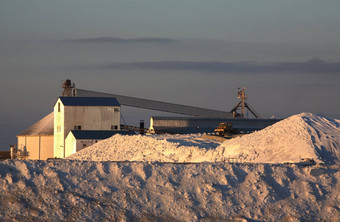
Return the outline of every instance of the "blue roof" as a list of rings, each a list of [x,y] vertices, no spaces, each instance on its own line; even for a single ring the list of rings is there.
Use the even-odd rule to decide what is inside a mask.
[[[71,132],[77,140],[78,139],[106,139],[116,134],[127,135],[133,135],[136,133],[132,131],[116,131],[110,130],[112,131],[106,130],[72,130]]]
[[[121,106],[115,97],[59,97],[62,102],[64,105],[65,106]]]

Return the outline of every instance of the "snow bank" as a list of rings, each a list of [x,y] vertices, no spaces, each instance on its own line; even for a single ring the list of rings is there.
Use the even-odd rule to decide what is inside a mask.
[[[267,163],[297,163],[307,159],[312,159],[316,162],[330,164],[340,164],[340,121],[309,113],[303,113],[290,117],[260,131],[240,137],[228,140],[223,143],[200,138],[201,135],[177,135],[129,136],[116,135],[106,140],[100,142],[77,153],[67,158],[70,159],[101,161],[147,161],[170,162],[223,162],[227,161],[240,162]]]
[[[338,221],[340,217],[340,173],[339,168],[315,165],[308,167],[300,167],[292,165],[217,163],[175,164],[136,162],[95,162],[64,160],[38,161],[9,161],[0,162],[0,217],[2,221],[201,221]]]

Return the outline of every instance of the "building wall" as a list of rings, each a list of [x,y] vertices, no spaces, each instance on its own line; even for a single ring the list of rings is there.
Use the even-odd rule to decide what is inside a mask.
[[[29,155],[27,159],[38,160],[45,160],[53,157],[53,135],[49,135],[51,136],[18,136],[18,149],[24,150],[25,149],[28,151]]]
[[[76,152],[80,151],[81,150],[90,146],[91,146],[101,140],[87,139],[89,140],[77,140],[76,147]]]
[[[69,133],[65,140],[65,157],[66,157],[72,154],[76,153],[76,140],[72,133]]]
[[[64,134],[64,127],[65,129],[64,122],[65,122],[64,117],[64,107],[59,98],[58,100],[54,107],[54,157],[61,158],[65,157],[64,156],[64,140],[67,134]]]
[[[66,157],[75,153],[81,150],[94,144],[100,140],[91,139],[87,139],[77,140],[72,133],[69,133],[65,140],[65,157]]]
[[[65,126],[64,131],[67,136],[69,131],[75,129],[74,126],[81,126],[81,130],[112,130],[111,126],[117,126],[116,130],[120,130],[120,107],[98,106],[64,106]],[[115,112],[114,110],[118,110]]]
[[[26,136],[17,136],[17,148],[21,150],[25,149],[23,148],[26,147]]]
[[[233,124],[233,128],[238,129],[242,131],[249,131],[260,130],[275,123],[279,121],[279,119],[248,119],[244,118],[222,119],[217,119],[195,118],[180,118],[182,117],[177,118],[173,117],[173,118],[169,117],[159,118],[158,117],[154,118],[152,117],[150,120],[150,129],[149,127],[150,132],[158,131],[162,132],[177,133],[193,133],[214,132],[214,129],[218,126],[220,122],[229,122]]]
[[[59,98],[54,108],[54,157],[64,158],[66,156],[65,141],[66,137],[70,131],[75,129],[75,126],[80,126],[82,130],[112,130],[112,125],[114,130],[120,130],[120,107],[106,106],[64,106],[61,102]],[[58,108],[60,102],[60,113]]]
[[[38,136],[28,136],[30,137],[26,137],[26,150],[27,150],[29,154],[29,158],[27,159],[39,159],[40,149],[40,137]]]
[[[54,145],[53,135],[49,136],[41,136],[41,143],[40,156],[40,160],[47,160],[49,158],[53,158],[54,156],[54,148],[53,143]]]

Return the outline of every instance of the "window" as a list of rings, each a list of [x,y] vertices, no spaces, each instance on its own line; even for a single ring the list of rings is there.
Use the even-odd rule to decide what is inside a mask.
[[[57,132],[61,132],[61,126],[57,126]]]
[[[74,128],[74,130],[81,130],[81,125],[75,125]]]
[[[114,112],[119,112],[119,109],[118,108],[114,108]]]
[[[111,130],[117,130],[118,128],[118,126],[116,125],[111,125]]]
[[[60,112],[60,101],[58,104],[58,112]]]

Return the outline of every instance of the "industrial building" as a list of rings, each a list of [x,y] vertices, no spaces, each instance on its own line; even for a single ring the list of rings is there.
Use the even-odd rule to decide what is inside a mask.
[[[149,133],[176,133],[180,134],[201,133],[213,133],[215,128],[222,122],[226,122],[231,123],[233,128],[245,133],[260,130],[277,122],[277,119],[262,119],[230,118],[226,119],[214,118],[206,118],[184,117],[151,117],[150,122]]]
[[[45,159],[54,157],[63,158],[86,147],[107,136],[112,133],[106,131],[119,131],[123,134],[126,132],[120,131],[121,125],[120,121],[121,117],[120,109],[121,105],[190,116],[188,117],[151,117],[149,132],[158,133],[205,133],[214,132],[214,129],[222,122],[227,122],[231,124],[233,128],[244,132],[260,130],[280,120],[276,119],[261,119],[259,114],[246,103],[247,97],[245,93],[245,88],[238,91],[238,97],[241,101],[229,112],[178,104],[107,93],[98,92],[82,89],[77,89],[71,80],[67,80],[62,83],[63,90],[62,97],[59,97],[54,107],[54,112],[45,117],[24,131],[17,135],[18,139],[18,148],[29,152],[29,159]],[[254,115],[253,119],[245,118],[244,113],[246,108]],[[241,108],[241,113],[237,112]]]
[[[121,105],[165,112],[186,115],[190,117],[151,117],[149,132],[154,133],[212,133],[217,126],[222,122],[232,123],[233,128],[245,132],[249,132],[262,129],[279,121],[279,119],[264,119],[246,102],[247,96],[244,88],[238,90],[238,98],[241,101],[229,112],[216,110],[176,104],[159,101],[145,99],[125,96],[114,94],[104,93],[81,89],[72,89],[76,96],[85,96],[89,97],[94,96],[112,96],[116,98]],[[254,118],[245,118],[245,109],[248,109],[254,116]],[[237,111],[241,108],[241,112]]]
[[[65,139],[71,130],[84,130],[109,131],[120,132],[120,105],[116,99],[111,97],[100,98],[96,97],[87,98],[85,97],[59,97],[54,107],[54,112],[52,112],[17,135],[17,148],[21,151],[27,151],[28,155],[27,159],[45,160],[49,158],[62,158],[66,156]],[[81,140],[83,141],[76,141],[77,144],[90,144],[90,141],[97,141],[109,134],[108,132],[100,137],[88,132],[89,133],[82,133]],[[76,145],[76,149],[80,150],[79,146]],[[89,138],[86,140],[85,136],[86,134]]]
[[[17,135],[18,142],[17,145],[18,149],[27,151],[29,155],[29,159],[34,159],[45,160],[53,157],[53,143],[54,121],[54,113],[52,112]]]
[[[66,157],[65,140],[71,130],[120,130],[120,105],[114,97],[59,97],[54,107],[54,157],[62,158]]]

